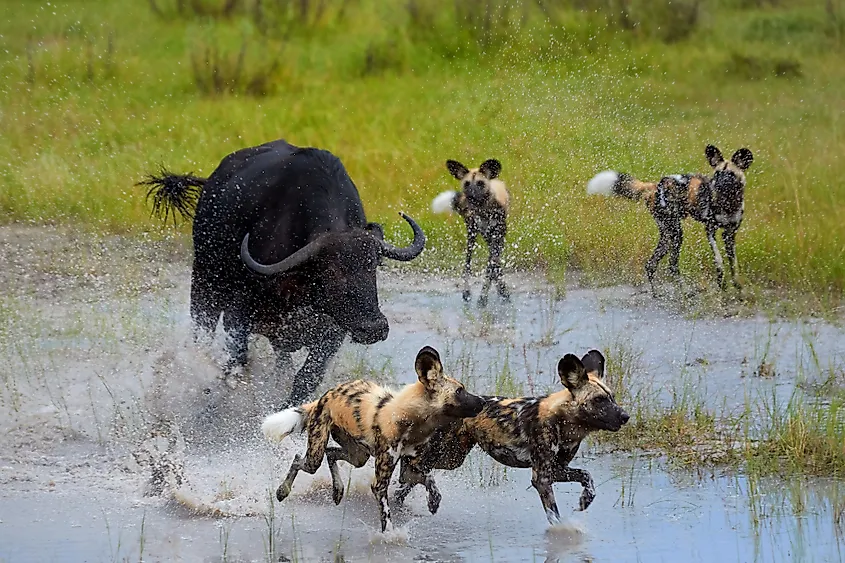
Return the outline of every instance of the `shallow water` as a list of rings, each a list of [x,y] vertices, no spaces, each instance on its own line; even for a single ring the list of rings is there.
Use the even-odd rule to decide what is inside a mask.
[[[587,512],[573,512],[580,490],[575,483],[555,487],[565,524],[550,531],[527,470],[505,470],[482,455],[473,455],[459,471],[436,474],[444,498],[437,516],[427,513],[423,491],[417,489],[397,516],[399,546],[376,534],[378,515],[367,485],[372,468],[352,471],[351,490],[339,508],[332,505],[325,466],[313,477],[301,473],[291,497],[282,504],[268,500],[302,441],[273,449],[257,436],[261,416],[284,394],[286,385],[269,377],[272,358],[266,342],[258,338],[251,347],[253,382],[231,391],[219,380],[223,335],[199,347],[191,340],[188,310],[189,265],[184,245],[112,238],[90,242],[82,235],[7,227],[0,230],[6,292],[0,302],[0,485],[0,561],[232,560],[517,561],[837,561],[843,547],[833,514],[842,507],[838,482],[747,483],[742,476],[669,470],[658,458],[585,449],[572,464],[592,472],[599,494]],[[691,318],[670,302],[656,302],[626,286],[598,290],[570,288],[560,300],[538,279],[511,276],[514,303],[502,306],[493,296],[488,311],[462,305],[456,280],[386,273],[380,278],[382,306],[392,326],[388,341],[367,348],[346,344],[325,383],[363,376],[402,384],[413,380],[413,359],[422,344],[440,349],[446,368],[478,391],[538,394],[560,387],[553,367],[564,352],[584,353],[592,347],[629,351],[637,366],[628,384],[666,405],[685,392],[703,396],[711,406],[730,410],[761,396],[788,399],[799,380],[812,377],[813,366],[841,365],[845,348],[843,328],[823,321],[772,321],[762,316]],[[175,447],[185,465],[180,497],[184,503],[229,516],[193,514],[171,499],[147,495],[149,469],[132,456],[157,418],[175,421],[188,443]],[[761,362],[775,366],[773,378],[754,374]]]

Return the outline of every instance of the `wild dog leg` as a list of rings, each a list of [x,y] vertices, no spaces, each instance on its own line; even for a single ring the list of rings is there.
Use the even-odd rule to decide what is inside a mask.
[[[654,277],[659,263],[671,249],[673,237],[671,233],[673,225],[671,221],[664,220],[656,218],[659,231],[659,241],[652,255],[646,263],[645,268],[648,280],[650,284],[653,296],[657,294],[654,284]]]
[[[496,282],[498,291],[501,297],[505,300],[509,300],[509,292],[501,277],[502,273],[501,264],[501,257],[504,246],[504,234],[497,229],[487,240],[489,250],[489,254],[486,277],[479,300],[479,306],[483,307],[487,305],[489,290],[492,282]]]
[[[326,446],[329,438],[330,424],[329,416],[324,407],[324,399],[315,407],[308,432],[308,445],[305,459],[298,454],[295,456],[285,480],[278,488],[276,495],[279,502],[283,501],[291,492],[293,483],[299,471],[304,471],[313,475],[319,468],[326,454]]]
[[[729,264],[731,278],[734,286],[737,290],[741,290],[741,286],[737,279],[738,270],[735,246],[735,239],[737,228],[728,227],[723,230],[722,235]]]
[[[553,478],[555,482],[577,482],[581,484],[583,488],[581,496],[579,500],[579,510],[583,511],[587,509],[593,501],[595,497],[595,487],[591,475],[585,470],[558,465],[555,469]]]
[[[544,461],[534,467],[532,471],[532,484],[539,494],[541,502],[544,508],[549,524],[554,526],[560,523],[560,516],[556,502],[552,486],[554,481],[551,467],[550,466],[551,460]]]
[[[467,224],[468,229],[465,262],[463,277],[463,283],[464,287],[462,296],[464,301],[469,301],[471,294],[470,288],[471,266],[471,262],[478,234]]]
[[[436,514],[442,499],[441,495],[433,477],[428,473],[416,469],[403,458],[401,466],[399,481],[401,485],[395,493],[394,500],[398,505],[402,505],[407,497],[410,493],[415,485],[421,484],[425,486],[428,497],[428,508],[431,514]]]
[[[668,227],[670,249],[669,250],[669,270],[672,275],[677,278],[680,277],[680,270],[679,263],[683,240],[683,231],[680,222],[672,222]]]
[[[396,460],[390,451],[381,451],[376,455],[375,468],[375,474],[371,489],[378,503],[381,522],[381,529],[382,533],[393,530],[388,499],[388,488],[391,477],[396,464]]]
[[[307,402],[321,382],[323,374],[329,362],[341,347],[345,334],[342,330],[336,327],[332,327],[324,333],[321,341],[309,347],[309,353],[302,367],[295,376],[290,398],[288,400],[288,406],[297,405]]]
[[[708,241],[710,244],[713,254],[714,263],[717,274],[717,283],[720,288],[724,289],[724,282],[723,261],[719,250],[717,244],[715,236],[716,232],[716,226],[709,224],[706,227],[706,233]]]
[[[337,462],[341,460],[348,462],[356,468],[359,468],[365,465],[370,456],[366,450],[352,443],[348,443],[341,447],[328,447],[326,450],[326,456],[332,477],[333,493],[333,500],[337,506],[342,500],[344,493],[344,486]]]

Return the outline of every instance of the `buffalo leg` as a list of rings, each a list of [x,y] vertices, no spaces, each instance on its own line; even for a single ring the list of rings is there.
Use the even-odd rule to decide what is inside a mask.
[[[276,376],[290,376],[293,369],[293,362],[290,352],[287,352],[283,346],[281,338],[272,338],[270,342],[275,354],[275,360],[274,369]]]
[[[553,476],[554,482],[577,482],[581,484],[583,488],[581,496],[579,500],[579,510],[583,511],[587,509],[593,501],[595,497],[595,487],[591,475],[585,470],[563,466],[559,466],[555,468]]]
[[[241,313],[228,310],[224,312],[223,322],[225,330],[228,336],[228,351],[230,357],[225,369],[227,376],[232,376],[237,374],[247,365],[248,338],[250,331],[249,323]]]
[[[291,395],[288,401],[288,405],[298,405],[306,402],[313,394],[321,382],[326,369],[329,362],[339,350],[346,333],[336,326],[326,331],[322,341],[309,347],[309,353],[302,367],[296,375],[294,379]]]
[[[195,264],[192,274],[190,304],[190,313],[195,329],[193,335],[195,343],[203,333],[209,334],[213,334],[220,316],[221,310],[218,297],[215,292],[204,279],[205,276],[200,272],[198,273]]]
[[[341,447],[328,447],[326,450],[326,456],[332,478],[333,492],[333,500],[336,505],[340,503],[344,495],[344,486],[337,463],[339,461],[345,461],[351,464],[354,468],[359,468],[366,464],[370,456],[366,449],[353,443],[348,443]]]

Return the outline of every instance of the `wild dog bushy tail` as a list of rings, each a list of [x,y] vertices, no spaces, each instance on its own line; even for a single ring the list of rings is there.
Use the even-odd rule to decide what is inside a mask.
[[[286,437],[291,434],[303,431],[307,426],[311,416],[318,402],[314,402],[296,407],[292,407],[270,415],[266,417],[261,426],[262,431],[266,439],[272,442],[280,442]]]
[[[608,170],[599,173],[590,180],[587,185],[587,193],[591,195],[613,195],[633,200],[638,200],[644,196],[656,190],[656,183],[650,182],[643,182],[627,174],[615,172],[616,171]]]
[[[158,175],[152,174],[136,185],[149,187],[146,197],[147,201],[152,197],[153,201],[151,214],[163,219],[166,224],[171,212],[175,224],[177,212],[184,219],[191,219],[202,189],[208,179],[188,174],[182,175],[172,174],[162,167]]]
[[[454,209],[454,202],[457,192],[453,190],[449,190],[441,193],[433,199],[431,207],[434,213],[451,213]]]

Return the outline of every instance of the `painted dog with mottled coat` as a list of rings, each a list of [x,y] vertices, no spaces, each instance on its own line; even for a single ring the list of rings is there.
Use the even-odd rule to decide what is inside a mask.
[[[502,278],[501,258],[503,253],[507,227],[506,223],[509,204],[509,194],[504,182],[498,179],[501,168],[500,161],[493,159],[488,159],[477,168],[471,170],[459,162],[452,160],[446,160],[447,169],[461,184],[461,191],[444,191],[432,201],[432,210],[437,213],[455,211],[463,218],[467,231],[467,240],[465,264],[463,276],[463,300],[469,301],[471,294],[469,283],[471,272],[471,260],[479,234],[488,245],[489,255],[485,281],[479,299],[479,306],[486,306],[491,283],[496,282],[499,294],[505,300],[509,300],[509,291]]]
[[[603,381],[605,359],[599,351],[593,349],[580,359],[571,353],[566,355],[558,362],[558,374],[565,389],[547,396],[515,398],[484,397],[484,408],[475,418],[459,421],[439,430],[416,455],[402,457],[399,488],[395,498],[400,505],[416,484],[424,484],[428,493],[428,508],[432,514],[438,510],[441,496],[430,473],[434,469],[457,469],[476,444],[498,462],[511,467],[532,468],[532,484],[538,493],[550,524],[556,525],[561,520],[551,485],[557,482],[579,482],[583,488],[579,503],[580,510],[585,510],[593,501],[595,494],[593,480],[586,470],[568,467],[584,438],[593,431],[604,430],[616,432],[628,421],[629,415],[615,402],[612,392]]]
[[[371,488],[379,504],[382,532],[393,530],[387,496],[388,485],[395,467],[401,456],[413,455],[418,447],[422,447],[437,429],[461,419],[477,415],[483,407],[483,399],[467,392],[460,382],[444,374],[439,353],[427,345],[419,351],[415,363],[418,381],[395,392],[371,382],[359,380],[339,385],[329,390],[317,401],[282,411],[266,417],[261,429],[269,440],[278,442],[291,433],[306,430],[308,435],[307,456],[296,455],[285,480],[277,490],[277,499],[282,502],[289,494],[299,470],[314,474],[326,458],[332,477],[334,503],[339,504],[345,492],[337,463],[341,459],[360,469],[371,456],[375,456],[375,475]],[[330,435],[339,446],[326,447]]]
[[[705,226],[706,235],[713,253],[718,285],[724,290],[723,262],[715,238],[717,230],[721,228],[733,284],[738,291],[741,287],[736,277],[738,269],[735,246],[735,238],[743,218],[744,208],[745,172],[753,162],[753,154],[748,148],[741,148],[734,153],[729,161],[724,159],[719,149],[712,145],[706,145],[705,156],[715,172],[712,176],[697,174],[672,175],[663,177],[659,182],[643,182],[627,174],[610,171],[599,172],[588,184],[587,191],[591,194],[614,195],[634,200],[643,200],[657,223],[659,234],[658,245],[644,267],[654,295],[654,276],[660,261],[669,253],[670,274],[680,276],[679,263],[680,253],[683,239],[682,220],[691,217]]]

